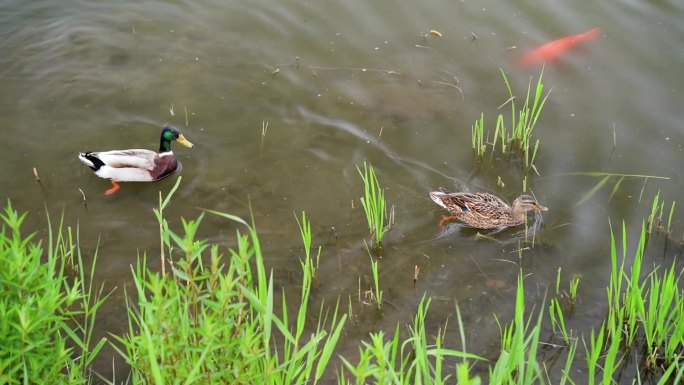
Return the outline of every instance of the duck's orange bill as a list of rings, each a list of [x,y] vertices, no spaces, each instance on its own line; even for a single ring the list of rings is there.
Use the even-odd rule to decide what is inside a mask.
[[[191,147],[194,145],[189,141],[181,134],[180,134],[178,138],[175,140],[178,142],[182,145],[190,148]]]

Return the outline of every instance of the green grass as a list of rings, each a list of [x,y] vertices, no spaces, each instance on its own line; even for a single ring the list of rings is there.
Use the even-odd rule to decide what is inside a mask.
[[[295,219],[298,225],[303,244],[304,252],[304,259],[300,261],[302,269],[305,273],[303,276],[304,282],[302,286],[309,288],[313,285],[317,287],[317,272],[319,268],[322,246],[318,247],[315,259],[313,259],[311,254],[312,246],[312,237],[311,224],[307,219],[306,214],[303,210],[301,217],[301,221],[295,214]],[[301,294],[304,298],[304,293]]]
[[[549,318],[551,323],[551,327],[553,332],[560,335],[565,346],[569,346],[577,340],[572,330],[568,329],[566,322],[566,313],[570,316],[574,315],[576,298],[577,298],[577,291],[579,284],[579,277],[575,275],[570,279],[568,291],[560,289],[561,277],[561,269],[559,268],[557,272],[555,294],[551,299],[549,306]]]
[[[370,291],[371,295],[371,302],[374,302],[376,305],[378,310],[382,310],[383,292],[380,288],[379,277],[378,260],[373,258],[372,254],[366,245],[370,260],[371,266],[371,270],[373,281],[373,286]]]
[[[254,225],[229,214],[208,210],[206,212],[237,223],[243,229],[235,231],[236,246],[228,250],[229,258],[224,258],[218,247],[195,238],[205,213],[192,220],[182,220],[182,232],[175,232],[161,221],[164,240],[168,235],[167,256],[174,256],[172,274],[162,275],[147,268],[145,256],[141,257],[134,271],[135,292],[127,294],[127,306],[129,310],[129,330],[126,336],[114,336],[122,347],[117,349],[131,367],[133,383],[179,384],[184,383],[276,384],[317,383],[325,372],[347,317],[334,310],[329,320],[321,308],[317,325],[307,327],[307,312],[313,272],[310,255],[306,253],[302,265],[304,280],[298,310],[291,320],[285,295],[281,296],[282,310],[278,315],[272,275],[266,273],[258,236]],[[310,239],[310,227],[304,215],[300,224],[305,241]]]
[[[649,179],[669,180],[669,177],[656,176],[652,175],[629,174],[598,172],[573,172],[575,173],[560,174],[557,176],[578,176],[599,177],[601,178],[591,190],[583,195],[576,205],[577,207],[589,200],[609,182],[614,181],[612,189],[608,199],[609,201],[618,192],[623,182],[634,179],[639,179],[643,181],[641,190],[638,201],[641,202],[644,189]]]
[[[501,353],[499,358],[489,371],[490,383],[501,384],[531,384],[544,379],[542,369],[536,358],[539,347],[539,342],[543,312],[539,312],[535,323],[533,314],[525,320],[525,305],[523,275],[519,273],[515,301],[515,312],[513,322],[505,327],[498,320],[501,336]]]
[[[402,339],[399,326],[394,329],[394,333],[389,337],[382,331],[369,333],[369,342],[364,341],[359,348],[358,357],[358,362],[353,363],[345,358],[341,358],[344,365],[338,373],[338,384],[366,384],[370,383],[381,384],[440,384],[449,383],[448,378],[453,375],[450,369],[444,367],[445,360],[449,357],[463,360],[462,366],[459,366],[458,376],[464,383],[479,384],[479,378],[471,378],[468,372],[469,360],[485,360],[481,357],[458,350],[444,348],[446,332],[443,328],[437,331],[437,335],[433,337],[429,336],[426,330],[425,320],[431,299],[422,298],[413,321],[407,328],[407,337]],[[461,332],[464,327],[457,307],[457,317]],[[465,346],[465,337],[463,331],[461,335],[463,346]],[[434,338],[434,342],[428,342]]]
[[[20,230],[27,213],[17,214],[9,201],[0,215],[2,222],[2,230],[0,234],[0,307],[0,384],[30,384],[35,383],[58,384],[88,384],[91,380],[90,368],[94,359],[106,341],[92,339],[97,312],[104,300],[101,290],[93,288],[91,278],[96,264],[94,256],[91,270],[86,272],[78,243],[78,232],[69,227],[64,228],[62,220],[54,231],[48,216],[48,232],[47,251],[41,243],[34,241],[35,234],[24,236]]]
[[[676,204],[674,201],[670,204],[669,214],[666,222],[663,217],[665,208],[665,202],[660,200],[660,192],[658,192],[654,198],[652,204],[651,211],[648,217],[646,227],[649,235],[655,231],[668,234],[671,232],[671,225]]]
[[[646,373],[663,373],[659,383],[664,383],[674,373],[681,377],[684,368],[680,363],[684,345],[684,332],[680,326],[684,320],[684,293],[682,292],[680,278],[684,273],[684,269],[677,270],[674,264],[669,268],[664,269],[656,267],[644,277],[643,262],[647,240],[648,228],[643,222],[636,250],[633,256],[627,255],[627,231],[625,225],[622,226],[621,261],[618,266],[619,248],[614,234],[611,230],[611,257],[612,271],[608,294],[608,313],[605,322],[599,330],[599,338],[592,339],[587,349],[589,366],[598,365],[598,357],[605,357],[602,365],[604,378],[616,370],[620,361],[625,359],[632,349],[643,353],[639,364],[640,370]],[[625,267],[631,262],[630,272]],[[622,348],[626,346],[631,349]]]
[[[497,122],[497,132],[502,142],[502,151],[507,150],[503,145],[504,137],[514,151],[522,152],[525,162],[525,166],[534,168],[534,163],[539,145],[539,140],[532,142],[532,135],[549,94],[548,92],[544,96],[543,73],[543,68],[538,78],[534,91],[533,99],[531,99],[532,87],[532,78],[529,82],[526,95],[521,108],[516,109],[516,98],[513,93],[512,89],[503,69],[501,69],[502,76],[506,85],[510,97],[511,111],[511,125],[508,131],[501,116]],[[498,137],[495,133],[494,143]]]
[[[115,336],[113,345],[132,369],[128,384],[230,383],[235,384],[314,384],[335,379],[340,384],[414,384],[418,383],[499,384],[624,384],[623,369],[630,364],[636,372],[635,383],[679,383],[684,376],[684,293],[681,280],[684,270],[675,265],[645,267],[649,221],[644,219],[635,247],[629,247],[627,226],[611,231],[610,252],[611,274],[607,285],[605,305],[577,303],[579,277],[573,276],[564,290],[560,270],[549,302],[525,294],[525,272],[519,271],[512,319],[495,318],[500,328],[500,352],[489,361],[466,349],[466,329],[456,305],[457,333],[447,333],[446,322],[436,331],[425,325],[431,300],[424,296],[410,325],[372,331],[359,345],[354,359],[342,354],[339,346],[349,319],[357,320],[350,301],[345,315],[338,304],[321,304],[317,310],[312,310],[312,286],[319,271],[321,248],[313,248],[311,225],[305,213],[296,218],[304,247],[300,262],[302,278],[301,291],[290,307],[293,297],[275,293],[273,273],[268,274],[254,222],[221,212],[205,210],[192,220],[184,219],[176,230],[160,215],[180,182],[160,202],[158,220],[167,274],[148,269],[145,254],[132,269],[134,286],[125,294],[129,320],[127,334]],[[27,214],[19,215],[8,202],[1,216],[0,250],[2,295],[0,302],[0,384],[38,383],[79,384],[92,382],[92,364],[106,340],[94,341],[95,316],[105,297],[91,283],[94,267],[85,272],[78,244],[78,232],[60,224],[55,232],[50,223],[46,250],[34,235],[24,236],[19,229]],[[197,237],[205,215],[217,215],[237,226],[232,247],[224,250]],[[606,314],[600,325],[585,331],[572,330],[570,320],[578,306],[603,306]],[[371,256],[372,292],[379,310],[383,301],[377,261]],[[653,219],[665,215],[666,210],[658,195],[654,201]],[[459,336],[461,349],[450,348],[449,335]],[[541,339],[546,331],[552,332],[548,343]],[[670,205],[668,222],[672,221],[674,205]],[[471,372],[477,364],[482,377]]]
[[[544,94],[543,71],[540,73],[533,91],[532,84],[532,79],[530,79],[525,97],[521,106],[516,106],[516,97],[508,79],[503,69],[500,69],[509,97],[509,98],[500,108],[510,103],[510,116],[507,122],[503,114],[498,115],[493,136],[485,128],[483,113],[471,128],[471,137],[472,147],[477,159],[481,161],[486,153],[488,147],[491,147],[492,157],[498,148],[502,155],[516,155],[520,157],[525,168],[537,171],[534,162],[539,149],[540,141],[531,139],[544,106],[548,97],[549,93]],[[489,140],[490,136],[494,138],[490,144]]]
[[[472,147],[475,153],[478,158],[482,158],[485,154],[487,148],[488,138],[489,137],[485,138],[484,129],[484,114],[482,113],[479,120],[476,120],[471,129],[471,133]]]
[[[363,172],[357,165],[357,169],[362,179],[364,186],[364,194],[360,200],[365,213],[371,237],[375,240],[375,249],[382,249],[382,240],[386,232],[393,223],[388,221],[387,210],[383,188],[381,187],[374,170],[373,166],[364,162]]]

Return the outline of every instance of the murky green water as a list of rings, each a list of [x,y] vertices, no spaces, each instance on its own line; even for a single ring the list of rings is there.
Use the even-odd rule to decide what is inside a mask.
[[[492,314],[509,317],[519,265],[525,270],[529,293],[543,296],[561,266],[565,275],[582,274],[580,301],[570,327],[585,331],[601,322],[609,262],[609,224],[624,221],[635,232],[658,190],[666,201],[681,200],[684,132],[682,125],[684,6],[675,2],[654,4],[632,1],[617,4],[552,2],[436,1],[430,2],[290,1],[108,2],[7,1],[0,4],[0,130],[4,149],[0,158],[0,198],[32,213],[27,227],[45,233],[45,206],[54,217],[64,210],[66,223],[80,226],[81,246],[90,256],[99,243],[98,280],[115,291],[100,320],[102,335],[124,331],[123,288],[131,284],[130,266],[141,252],[158,252],[158,227],[152,213],[160,189],[166,194],[175,178],[152,184],[124,184],[117,196],[104,197],[109,182],[97,178],[75,158],[78,151],[158,147],[159,127],[166,122],[179,126],[195,148],[173,147],[183,166],[183,184],[166,215],[177,228],[180,216],[196,217],[201,207],[247,216],[249,199],[275,277],[285,289],[296,289],[301,249],[295,215],[305,209],[313,224],[316,244],[323,244],[322,281],[313,299],[351,299],[361,317],[349,326],[342,350],[355,351],[354,341],[370,331],[409,322],[423,293],[435,297],[429,321],[436,327],[452,316],[456,299],[463,308],[471,348],[490,358],[498,353],[498,330]],[[501,165],[474,173],[469,128],[484,111],[486,125],[493,129],[497,108],[509,98],[498,69],[503,67],[519,96],[541,68],[520,69],[517,58],[533,47],[562,36],[583,32],[595,27],[603,29],[599,39],[580,45],[544,70],[545,85],[552,90],[534,136],[542,141],[536,163],[539,174],[527,182],[541,203],[549,207],[532,249],[518,253],[520,242],[508,231],[497,235],[497,241],[477,240],[473,231],[440,232],[437,226],[442,212],[426,195],[437,187],[495,192],[512,201],[522,190],[521,170]],[[369,286],[370,263],[363,243],[368,231],[358,202],[363,187],[355,167],[366,160],[374,165],[396,215],[396,226],[387,234],[385,254],[380,262],[380,280],[388,303],[382,317],[358,301],[359,281],[363,290]],[[568,174],[591,171],[660,176],[670,179],[625,178],[611,198],[617,178],[611,179],[586,202],[577,205],[602,178]],[[201,236],[229,245],[233,243],[234,225],[207,217]],[[678,246],[672,246],[655,261],[669,263]],[[103,374],[111,373],[111,355],[101,357]],[[676,219],[674,237],[681,237],[682,224]],[[442,32],[441,39],[428,35],[431,28]],[[415,265],[420,268],[419,280],[413,285]],[[32,168],[36,168],[43,186],[35,182]],[[79,188],[87,195],[86,209]]]

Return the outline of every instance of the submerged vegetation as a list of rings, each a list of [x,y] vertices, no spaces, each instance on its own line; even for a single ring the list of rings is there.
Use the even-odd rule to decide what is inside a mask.
[[[492,361],[466,350],[467,335],[457,302],[455,306],[459,349],[448,347],[446,325],[434,332],[425,323],[431,299],[424,297],[406,331],[397,325],[389,335],[382,329],[369,334],[353,359],[341,354],[337,346],[349,327],[348,318],[353,317],[351,298],[347,315],[342,313],[339,304],[321,302],[319,310],[310,311],[312,282],[317,274],[320,248],[313,254],[311,225],[304,212],[297,218],[305,250],[301,262],[301,293],[294,307],[288,307],[289,296],[275,294],[273,274],[267,272],[255,224],[226,213],[206,210],[193,220],[182,220],[182,231],[172,230],[162,216],[158,216],[163,247],[170,269],[165,275],[147,268],[147,256],[142,254],[133,270],[134,290],[125,294],[129,320],[128,333],[113,337],[112,345],[132,368],[129,383],[173,383],[292,384],[315,383],[337,379],[338,384],[388,383],[529,384],[615,383],[627,366],[633,367],[638,383],[655,378],[659,384],[678,383],[684,378],[684,327],[684,293],[681,288],[683,269],[672,266],[645,270],[644,261],[649,226],[644,220],[634,254],[628,253],[626,225],[621,226],[620,239],[611,231],[610,257],[612,270],[607,289],[604,321],[589,331],[570,330],[567,320],[575,314],[580,277],[572,276],[566,289],[562,287],[562,273],[558,270],[554,294],[543,307],[525,291],[525,273],[520,269],[515,292],[515,310],[511,320],[496,318],[500,331],[500,353]],[[18,215],[9,202],[1,216],[0,250],[3,299],[0,305],[3,342],[0,354],[0,382],[14,384],[44,380],[48,383],[82,384],[92,381],[92,361],[106,342],[92,340],[96,312],[105,299],[89,282],[94,270],[84,271],[77,235],[60,224],[56,232],[49,231],[47,252],[32,235],[23,236],[19,229],[26,215]],[[219,246],[196,237],[205,214],[217,215],[236,225],[234,247],[227,250],[225,258]],[[382,303],[377,260],[370,258],[374,284],[372,292],[379,310]],[[655,197],[653,213],[662,211],[663,204]],[[485,366],[486,371],[474,374],[472,368]],[[170,200],[161,199],[159,212]],[[550,331],[550,340],[541,338]]]

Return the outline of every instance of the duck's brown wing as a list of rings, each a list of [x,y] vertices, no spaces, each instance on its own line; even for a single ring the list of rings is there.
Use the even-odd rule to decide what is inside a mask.
[[[511,208],[505,201],[493,195],[486,193],[479,193],[475,194],[470,194],[476,196],[469,196],[465,203],[468,210],[464,214],[462,219],[471,223],[474,227],[489,228],[495,228],[510,225],[511,219]]]
[[[510,210],[509,206],[499,198],[493,195],[486,193],[468,193],[463,192],[459,193],[444,193],[441,198],[446,207],[450,207],[457,208],[465,212],[470,211],[481,212],[502,209],[506,209]]]

